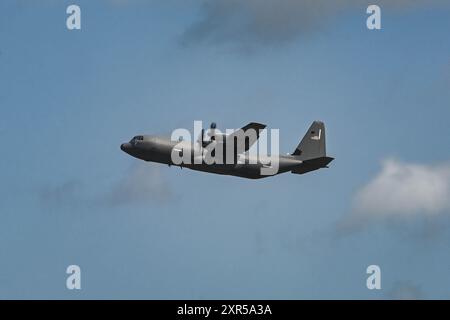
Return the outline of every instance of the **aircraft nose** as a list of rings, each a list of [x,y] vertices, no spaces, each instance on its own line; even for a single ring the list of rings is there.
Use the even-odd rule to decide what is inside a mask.
[[[122,151],[126,152],[130,150],[131,148],[131,144],[129,143],[122,143],[120,147]]]

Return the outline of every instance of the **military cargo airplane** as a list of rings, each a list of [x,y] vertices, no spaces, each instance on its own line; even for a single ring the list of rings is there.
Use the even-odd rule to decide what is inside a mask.
[[[266,126],[262,124],[253,122],[230,134],[215,133],[216,123],[211,123],[209,135],[210,139],[205,139],[205,132],[203,128],[197,142],[185,141],[174,141],[169,138],[163,138],[152,135],[142,135],[134,136],[129,142],[121,144],[121,150],[134,157],[142,160],[183,167],[195,170],[218,174],[235,176],[252,179],[258,179],[286,172],[290,172],[294,174],[302,174],[322,168],[327,168],[329,163],[335,158],[326,156],[325,135],[325,127],[322,121],[314,121],[293,153],[285,155],[255,156],[249,152],[250,147],[259,139],[260,133]],[[210,150],[212,155],[219,146],[223,148],[223,158],[228,154],[232,154],[232,161],[209,163],[205,163],[205,149]],[[181,157],[185,156],[189,161],[182,162],[174,161],[174,155]],[[244,143],[239,144],[238,140],[244,137]],[[271,167],[277,169],[270,172]],[[233,145],[232,149],[228,148]]]

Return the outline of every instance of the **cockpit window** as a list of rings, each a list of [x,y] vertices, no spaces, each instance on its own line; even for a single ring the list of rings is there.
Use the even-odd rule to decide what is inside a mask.
[[[134,144],[138,141],[143,141],[144,139],[144,137],[142,136],[137,136],[133,137],[130,141],[131,144]]]

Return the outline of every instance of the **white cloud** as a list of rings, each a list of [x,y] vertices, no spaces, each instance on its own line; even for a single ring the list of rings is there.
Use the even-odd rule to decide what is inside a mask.
[[[450,164],[431,165],[411,164],[391,159],[383,161],[381,171],[355,195],[354,201],[353,214],[367,216],[408,216],[418,214],[431,216],[444,211],[450,208]]]

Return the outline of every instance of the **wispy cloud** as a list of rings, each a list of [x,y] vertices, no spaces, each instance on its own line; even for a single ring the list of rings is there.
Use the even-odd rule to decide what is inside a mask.
[[[83,187],[83,183],[78,180],[73,179],[65,182],[59,185],[53,186],[46,186],[41,188],[38,193],[39,199],[42,205],[48,208],[55,207],[63,207],[70,206],[68,207],[78,206],[78,205],[83,197],[82,193]]]
[[[172,196],[172,192],[167,181],[160,170],[160,166],[156,165],[142,164],[140,163],[133,166],[113,187],[110,192],[105,195],[104,199],[106,203],[110,205],[139,204],[153,202],[164,203],[170,200]]]
[[[172,190],[162,173],[158,165],[150,164],[139,164],[134,165],[127,170],[120,179],[112,183],[111,186],[103,191],[95,193],[85,193],[89,183],[78,180],[69,180],[59,185],[48,187],[43,187],[39,192],[39,198],[42,204],[47,207],[70,207],[95,206],[104,206],[111,207],[129,205],[152,204],[163,204],[172,199]]]
[[[204,1],[202,8],[202,15],[200,19],[188,27],[182,37],[182,44],[189,45],[202,43],[216,45],[220,44],[231,45],[240,49],[251,50],[265,46],[277,46],[289,43],[303,35],[312,33],[335,22],[335,18],[351,10],[360,10],[363,28],[365,24],[365,10],[370,3],[358,0],[344,0],[338,1],[318,0],[216,0],[214,1]],[[435,5],[449,5],[448,1],[436,0],[425,1],[417,0],[380,0],[376,2],[384,9],[394,9],[405,10],[416,7]]]
[[[393,286],[389,292],[387,298],[397,300],[412,300],[425,299],[421,288],[413,283],[409,281],[399,281],[395,282]]]

